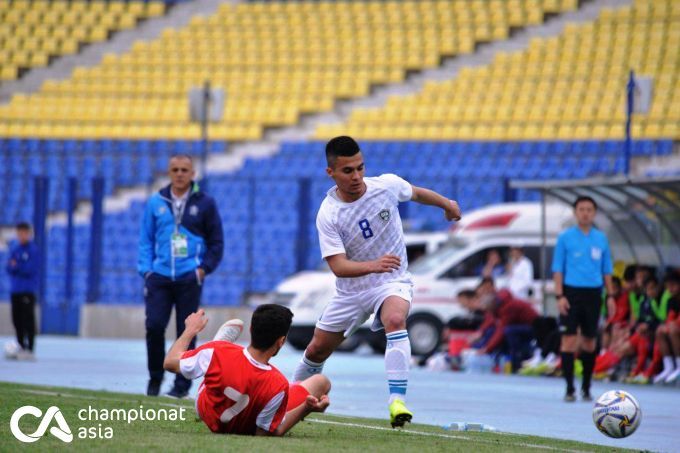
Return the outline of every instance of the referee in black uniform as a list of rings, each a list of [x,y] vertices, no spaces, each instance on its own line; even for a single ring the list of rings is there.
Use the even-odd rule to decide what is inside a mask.
[[[613,269],[609,245],[605,234],[592,225],[597,211],[597,204],[591,197],[579,196],[573,204],[577,225],[567,229],[559,235],[555,249],[552,267],[557,302],[560,315],[559,320],[560,325],[562,370],[567,386],[564,400],[570,402],[575,401],[574,372],[574,357],[579,345],[577,333],[581,336],[579,357],[583,365],[583,374],[581,394],[583,400],[591,401],[590,386],[595,359],[595,351],[603,283],[606,285],[607,294],[613,294],[611,274]],[[615,302],[610,295],[607,302],[610,307]]]

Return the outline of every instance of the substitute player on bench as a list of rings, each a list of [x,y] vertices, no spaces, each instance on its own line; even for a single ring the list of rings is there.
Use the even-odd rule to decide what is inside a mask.
[[[411,352],[406,323],[412,297],[412,284],[410,275],[407,271],[407,260],[401,221],[397,203],[409,200],[440,207],[447,220],[460,220],[461,213],[457,203],[430,190],[413,186],[393,173],[364,179],[365,168],[363,156],[357,143],[351,137],[341,136],[330,140],[326,146],[327,174],[337,183],[328,192],[317,214],[317,225],[322,255],[337,278],[335,295],[317,322],[314,335],[294,373],[294,381],[301,381],[321,372],[325,361],[345,338],[349,336],[375,312],[372,330],[385,329],[387,340],[385,360],[389,391],[389,409],[392,427],[401,426],[412,419],[412,413],[405,407],[405,401]]]
[[[269,361],[284,345],[293,315],[287,308],[272,303],[258,306],[252,316],[251,325],[251,344],[245,348],[233,343],[242,332],[243,322],[239,320],[230,320],[219,329],[213,341],[206,343],[195,349],[187,351],[190,342],[204,328],[208,321],[202,309],[186,318],[184,333],[178,338],[166,356],[164,366],[166,370],[181,374],[188,379],[204,378],[199,388],[196,403],[197,414],[214,433],[221,433],[282,436],[310,412],[323,412],[329,405],[328,393],[330,389],[330,382],[325,376],[319,375],[292,385]]]

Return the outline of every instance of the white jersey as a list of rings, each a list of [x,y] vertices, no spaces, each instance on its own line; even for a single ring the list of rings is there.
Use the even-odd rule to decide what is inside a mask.
[[[339,294],[357,293],[388,283],[398,281],[410,282],[410,275],[407,271],[408,264],[401,220],[398,210],[398,202],[410,200],[412,196],[412,185],[394,174],[384,174],[378,177],[363,178],[367,188],[362,198],[350,203],[340,200],[337,194],[337,185],[330,189],[320,207],[316,221],[322,258],[345,253],[348,259],[359,262],[375,260],[387,254],[397,255],[402,259],[400,269],[387,273],[375,273],[353,278],[337,278],[336,287]]]
[[[511,293],[515,296],[522,299],[527,299],[529,296],[529,292],[533,285],[534,273],[533,263],[526,256],[522,256],[518,261],[511,263],[508,282],[507,286]]]

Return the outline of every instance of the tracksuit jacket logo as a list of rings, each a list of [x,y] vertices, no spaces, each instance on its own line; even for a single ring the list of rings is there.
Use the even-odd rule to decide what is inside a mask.
[[[57,426],[50,427],[49,432],[62,441],[69,444],[73,439],[73,435],[69,426],[59,408],[55,406],[51,406],[46,412],[36,431],[31,434],[24,434],[19,427],[19,421],[23,416],[28,415],[38,418],[42,417],[42,410],[33,406],[23,406],[15,411],[12,416],[10,422],[10,428],[13,435],[20,441],[26,443],[36,442],[45,434],[53,419],[56,421]]]

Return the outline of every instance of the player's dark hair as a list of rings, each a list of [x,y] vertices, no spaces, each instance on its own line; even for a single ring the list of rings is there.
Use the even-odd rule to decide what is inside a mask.
[[[491,284],[492,287],[495,287],[494,281],[492,277],[483,277],[476,289],[478,290],[479,289],[483,286],[487,284]]]
[[[326,146],[325,151],[327,163],[329,167],[333,168],[338,157],[342,156],[345,157],[350,157],[360,152],[359,144],[355,140],[348,136],[338,136],[329,141]]]
[[[680,273],[678,272],[673,272],[671,271],[665,276],[664,281],[666,283],[672,282],[673,283],[680,284]]]
[[[612,276],[612,282],[613,284],[619,286],[617,287],[621,287],[622,283],[621,279],[618,277],[614,276],[613,278]]]
[[[471,289],[462,289],[464,290],[459,291],[457,295],[457,297],[470,298],[474,298],[476,295],[475,291]]]
[[[579,203],[584,202],[590,202],[596,210],[598,209],[598,205],[597,204],[593,198],[589,196],[578,196],[576,200],[575,200],[573,204],[573,208],[576,209]]]
[[[654,273],[654,269],[648,266],[638,265],[636,268],[636,274],[640,273],[643,274],[651,275]]]
[[[631,282],[635,280],[635,276],[637,268],[637,266],[633,264],[631,264],[625,268],[623,275],[623,280],[627,282]]]
[[[648,284],[653,283],[656,285],[658,285],[659,281],[658,280],[655,276],[651,276],[645,280],[644,284],[645,288]]]
[[[287,307],[275,304],[264,304],[257,307],[252,316],[250,329],[251,337],[251,345],[255,348],[262,351],[269,349],[280,337],[287,335],[292,322],[293,314]]]
[[[16,230],[31,231],[31,226],[29,223],[25,222],[20,222],[16,224]]]

